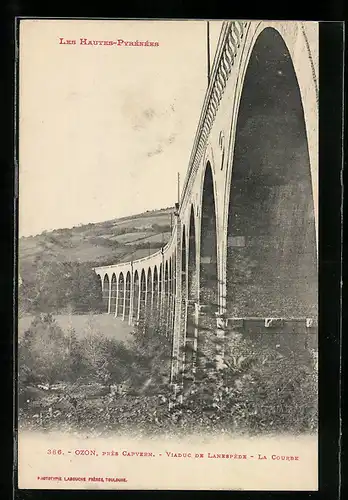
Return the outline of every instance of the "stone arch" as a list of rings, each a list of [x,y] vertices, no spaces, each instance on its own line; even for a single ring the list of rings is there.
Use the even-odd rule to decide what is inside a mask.
[[[125,290],[125,294],[124,313],[124,318],[127,319],[129,318],[130,310],[131,289],[131,275],[129,270],[126,275]]]
[[[176,296],[176,278],[177,266],[176,253],[175,249],[173,253],[172,264],[172,283],[173,297],[172,310],[173,308],[172,315],[172,329],[174,330],[175,315],[176,305],[176,300],[175,302]]]
[[[159,303],[160,317],[162,314],[162,300],[163,282],[163,265],[161,261],[159,268],[159,286],[158,291]]]
[[[169,305],[168,310],[169,308],[168,324],[169,332],[171,335],[172,331],[173,319],[172,320],[173,310],[173,270],[172,265],[173,267],[172,260],[172,255],[170,255],[169,260],[169,282],[168,286],[169,290]]]
[[[153,310],[154,316],[157,321],[159,314],[159,296],[158,298],[159,287],[158,272],[157,267],[155,264],[153,275]]]
[[[151,267],[148,268],[147,277],[147,282],[146,291],[147,289],[146,296],[146,312],[147,316],[151,316],[152,314],[152,296],[153,298],[152,289],[153,284],[152,281],[152,274]]]
[[[139,314],[139,318],[143,321],[145,317],[146,305],[146,277],[144,267],[141,272],[140,285],[140,295]]]
[[[115,273],[112,274],[111,285],[111,289],[110,308],[110,313],[112,314],[116,314],[117,306],[117,302],[116,304],[117,298],[117,279]]]
[[[139,317],[139,301],[140,287],[139,274],[137,269],[134,274],[133,298],[133,319],[137,320]]]
[[[97,274],[97,279],[99,283],[99,289],[100,307],[101,311],[104,311],[103,300],[103,282],[102,278],[100,274]]]
[[[168,260],[166,260],[164,266],[164,295],[163,300],[164,322],[164,329],[166,333],[167,331],[169,316],[169,271]]]
[[[192,204],[191,206],[189,223],[188,234],[188,295],[190,300],[197,300],[198,298],[197,268],[196,247],[196,225],[195,223],[194,208]]]
[[[170,256],[169,259],[168,283],[169,295],[171,297],[173,292],[172,287],[172,256]]]
[[[119,274],[118,283],[118,304],[117,306],[118,316],[123,316],[124,308],[124,291],[125,287],[124,280],[124,276],[122,272]]]
[[[181,295],[185,300],[186,302],[187,292],[187,255],[186,234],[186,228],[187,227],[183,226],[182,235],[181,256],[181,270],[182,280],[181,278],[182,290]]]
[[[308,143],[311,171],[316,230],[316,243],[318,252],[318,78],[319,66],[318,62],[319,40],[319,23],[288,21],[283,22],[275,21],[261,21],[257,23],[249,23],[246,34],[238,71],[236,103],[240,102],[240,96],[248,67],[249,60],[253,52],[255,44],[265,29],[277,31],[291,57],[301,96]],[[238,105],[235,109],[238,113]]]
[[[103,310],[107,312],[109,312],[109,299],[110,287],[109,278],[108,274],[105,274],[103,281],[103,291],[102,295],[103,303]]]
[[[182,231],[181,259],[181,314],[181,334],[183,338],[183,346],[185,349],[186,341],[187,315],[187,255],[186,232],[186,228],[187,227],[183,226]],[[184,369],[185,357],[185,352],[183,352],[183,367]]]
[[[218,275],[217,242],[217,221],[216,212],[215,189],[212,168],[208,160],[205,170],[203,180],[201,210],[200,253],[200,283],[199,287],[201,303],[208,306],[213,311],[217,311],[218,307]]]
[[[168,260],[166,260],[165,263],[164,281],[164,285],[165,295],[166,297],[168,295],[169,287],[169,273]]]
[[[195,370],[196,344],[197,332],[196,313],[196,303],[198,300],[198,275],[197,271],[196,240],[196,229],[194,211],[194,206],[191,204],[190,217],[188,231],[188,273],[188,295],[187,318],[187,326],[185,350],[185,369],[186,377],[192,378]]]
[[[246,71],[239,105],[235,131],[233,159],[230,166],[231,178],[228,184],[228,207],[226,277],[226,305],[228,314],[236,316],[308,316],[317,315],[317,269],[315,223],[310,162],[305,120],[300,90],[290,53],[280,33],[272,27],[267,27],[259,34],[251,52]]]

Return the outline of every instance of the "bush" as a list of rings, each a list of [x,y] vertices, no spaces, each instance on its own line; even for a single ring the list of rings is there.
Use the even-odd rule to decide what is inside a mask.
[[[278,346],[264,345],[243,337],[237,337],[225,345],[224,368],[220,371],[209,369],[200,374],[199,382],[193,383],[184,390],[182,412],[185,417],[189,414],[202,423],[206,422],[208,426],[214,425],[226,430],[246,431],[250,433],[271,432],[282,432],[286,431],[295,433],[316,431],[318,423],[318,374],[314,363],[306,363],[296,350],[288,351],[286,355],[279,352]]]
[[[28,331],[25,332],[23,340],[19,345],[19,378],[20,384],[31,383],[46,383],[50,384],[59,379],[61,380],[69,377],[72,360],[69,351],[69,343],[62,330],[51,315],[47,314],[36,317],[33,321]]]

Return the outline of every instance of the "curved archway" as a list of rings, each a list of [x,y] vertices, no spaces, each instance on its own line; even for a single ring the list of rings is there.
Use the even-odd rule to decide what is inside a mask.
[[[103,303],[103,310],[107,312],[108,312],[109,308],[109,295],[110,291],[109,286],[110,288],[109,279],[109,278],[107,274],[105,274],[103,282],[103,291],[102,295]]]
[[[182,231],[182,235],[181,258],[181,321],[182,329],[184,337],[186,336],[187,314],[187,259],[186,236],[186,228],[187,227],[183,226]]]
[[[158,293],[159,307],[159,311],[161,321],[162,319],[162,315],[163,305],[162,301],[163,297],[162,298],[163,282],[163,267],[162,262],[159,267],[159,289]]]
[[[232,315],[241,317],[256,316],[281,316],[285,317],[312,316],[317,314],[317,270],[313,197],[306,129],[300,92],[290,54],[280,34],[273,28],[265,28],[255,42],[246,72],[237,121],[232,176],[230,187],[227,243],[227,311]]]
[[[169,308],[168,323],[168,332],[170,336],[172,335],[173,315],[173,271],[172,256],[170,256],[169,259],[169,281],[168,285],[169,293],[169,305],[168,310]]]
[[[118,303],[117,310],[118,316],[121,316],[122,318],[124,311],[124,276],[122,272],[121,272],[119,276],[118,285]]]
[[[158,274],[157,267],[156,264],[154,268],[153,279],[153,311],[155,319],[157,320],[159,315],[158,304],[158,290],[159,286],[158,281]]]
[[[146,314],[149,319],[151,315],[152,317],[152,284],[153,286],[152,279],[152,272],[150,267],[148,268],[147,279],[147,285],[146,304]]]
[[[103,282],[101,277],[100,274],[98,274],[96,275],[96,279],[98,282],[98,304],[98,311],[99,309],[101,313],[102,312],[104,311],[103,296]]]
[[[125,295],[124,314],[124,318],[129,318],[130,308],[131,288],[131,275],[129,271],[128,271],[126,276],[125,291]]]
[[[190,216],[189,231],[188,254],[188,293],[187,322],[187,329],[185,351],[185,368],[186,376],[193,377],[195,370],[195,358],[197,346],[196,343],[196,339],[198,334],[197,327],[195,309],[195,303],[198,299],[198,290],[196,258],[196,236],[194,210],[193,204],[191,205]]]
[[[167,334],[169,317],[169,271],[168,260],[166,260],[165,263],[164,270],[165,268],[164,275],[164,294],[163,301],[164,319],[163,323],[164,333]]]
[[[176,296],[176,282],[177,280],[176,275],[177,269],[176,254],[177,256],[176,251],[173,252],[172,265],[172,291],[173,295],[172,312],[172,330],[174,331],[175,316],[176,306],[176,300],[175,302]]]
[[[196,300],[198,291],[197,275],[196,258],[196,233],[195,226],[194,209],[192,204],[190,214],[189,233],[188,256],[188,294],[190,300]]]
[[[172,293],[172,257],[170,256],[169,260],[168,281],[169,299],[171,299]]]
[[[200,301],[209,307],[212,311],[216,311],[218,307],[218,283],[217,260],[217,233],[216,210],[213,175],[211,166],[208,160],[205,171],[202,194],[202,212],[201,227],[200,250]]]
[[[182,296],[186,304],[187,294],[187,266],[186,245],[186,230],[185,226],[183,226],[182,233],[182,237],[181,258],[181,270],[182,280],[181,278],[182,284],[181,282],[182,288]]]
[[[117,299],[117,279],[115,273],[113,273],[111,283],[111,293],[110,308],[110,312],[111,314],[115,314],[116,313],[117,305],[116,301]]]
[[[139,297],[140,291],[139,274],[137,269],[134,274],[133,298],[133,319],[136,320],[139,318]]]

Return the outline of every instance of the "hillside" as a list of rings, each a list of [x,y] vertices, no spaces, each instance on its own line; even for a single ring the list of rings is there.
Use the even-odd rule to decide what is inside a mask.
[[[156,251],[169,241],[171,230],[171,216],[174,208],[167,208],[162,210],[148,211],[144,213],[103,222],[76,226],[72,228],[59,229],[33,236],[19,238],[19,270],[21,277],[24,281],[31,280],[40,262],[62,262],[91,264],[91,266],[101,266],[144,257]]]

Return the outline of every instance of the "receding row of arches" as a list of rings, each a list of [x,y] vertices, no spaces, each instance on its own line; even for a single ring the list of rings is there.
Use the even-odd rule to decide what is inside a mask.
[[[110,280],[109,274],[105,274],[101,284],[104,308],[104,311],[128,320],[131,322],[150,317],[154,319],[164,318],[164,322],[168,327],[173,324],[174,316],[175,274],[175,264],[172,256],[162,264],[153,268],[143,269],[141,271],[135,270],[133,277],[131,271],[121,272],[117,275],[113,273]]]
[[[266,316],[309,317],[317,316],[317,250],[312,179],[305,119],[300,91],[291,57],[283,39],[274,28],[266,28],[259,36],[254,46],[246,72],[237,117],[233,157],[227,173],[225,199],[227,221],[220,224],[226,234],[220,234],[217,228],[216,190],[213,170],[209,160],[204,167],[201,197],[201,213],[198,254],[194,211],[191,206],[189,228],[183,228],[182,245],[182,291],[189,301],[194,299],[216,311],[221,307],[230,316],[245,317]],[[219,257],[221,265],[218,270]]]

